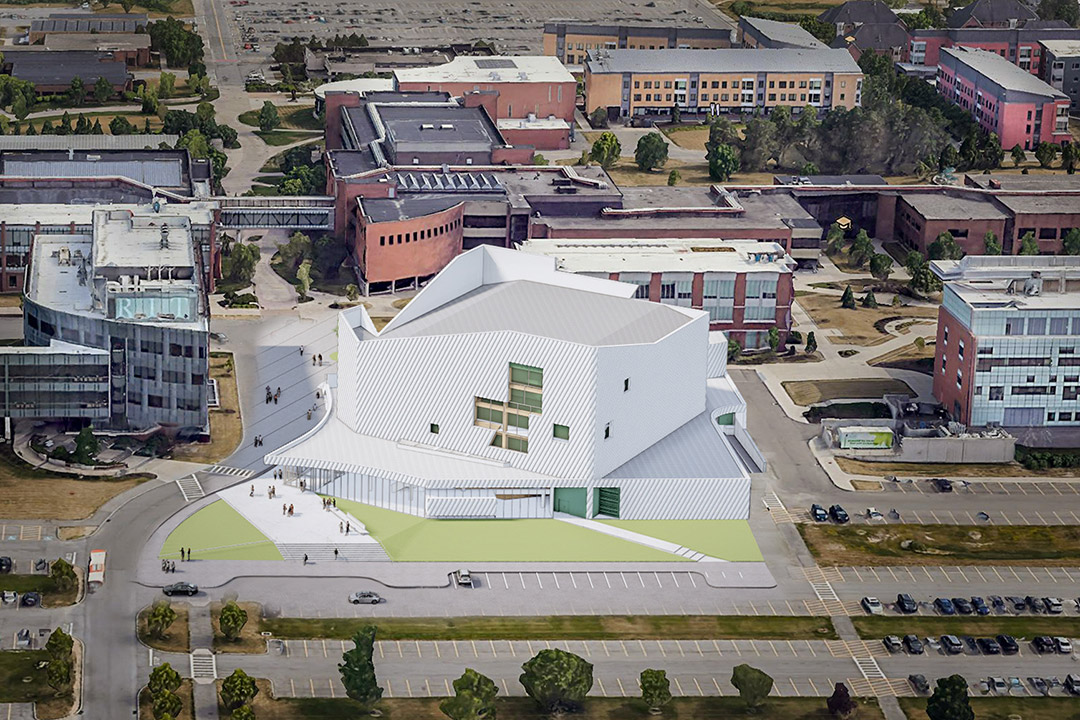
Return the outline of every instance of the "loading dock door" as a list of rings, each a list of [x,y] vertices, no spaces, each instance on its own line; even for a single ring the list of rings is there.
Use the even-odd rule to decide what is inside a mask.
[[[587,503],[587,492],[585,488],[554,488],[554,510],[584,518],[586,517]]]
[[[620,488],[596,488],[597,502],[597,513],[603,515],[615,518],[620,518]]]

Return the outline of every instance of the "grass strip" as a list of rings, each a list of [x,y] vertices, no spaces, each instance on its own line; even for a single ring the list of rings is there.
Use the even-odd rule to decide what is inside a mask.
[[[1076,548],[1080,542],[1080,526],[984,526],[899,524],[875,526],[844,526],[817,524],[799,524],[798,529],[811,552],[824,565],[840,566],[881,565],[1026,565],[1079,566],[1080,560]]]
[[[1080,617],[1046,616],[992,616],[972,616],[950,617],[931,616],[885,617],[856,617],[851,619],[860,636],[867,639],[879,639],[889,635],[917,634],[921,637],[937,637],[944,634],[965,635],[980,637],[992,637],[998,634],[1005,634],[1020,639],[1030,639],[1038,635],[1080,637]]]
[[[28,592],[39,592],[42,597],[42,605],[46,607],[53,607],[68,606],[75,603],[78,593],[77,583],[67,590],[59,590],[50,575],[38,574],[10,574],[8,575],[0,575],[0,591],[14,591],[22,595]]]
[[[809,616],[786,617],[764,616],[631,616],[464,617],[460,618],[394,618],[373,620],[358,618],[263,618],[259,624],[258,631],[268,631],[278,638],[304,638],[349,639],[362,625],[377,625],[379,640],[615,640],[716,639],[836,639],[836,632],[828,618]]]
[[[745,717],[760,720],[826,720],[830,718],[823,698],[783,698],[771,697],[753,713],[748,712],[742,700],[736,696],[718,697],[674,697],[659,716],[652,716],[640,699],[589,696],[582,711],[571,716],[577,720],[627,720],[656,717],[701,720],[728,720]],[[274,698],[268,681],[259,679],[257,683],[260,690],[252,704],[259,720],[351,720],[363,716],[363,711],[354,701],[343,698]],[[377,706],[383,718],[403,720],[445,720],[446,716],[438,708],[442,698],[384,698]],[[552,714],[540,710],[530,697],[505,697],[500,695],[495,702],[497,717],[518,720],[550,720]],[[856,699],[859,706],[857,720],[883,720],[883,714],[874,699]]]
[[[1025,720],[1080,720],[1080,703],[1075,698],[1061,697],[1048,698],[1044,697],[989,697],[985,698],[971,698],[970,703],[976,717],[980,720],[1012,720],[1019,717]],[[900,706],[907,716],[912,719],[925,718],[926,698],[905,697],[899,698]]]

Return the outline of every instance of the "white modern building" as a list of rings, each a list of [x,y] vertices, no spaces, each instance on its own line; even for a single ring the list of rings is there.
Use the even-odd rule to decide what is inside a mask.
[[[338,372],[324,415],[314,430],[266,456],[266,463],[285,467],[322,492],[420,516],[436,518],[547,518],[556,513],[636,519],[746,519],[749,509],[750,473],[764,468],[764,460],[745,430],[745,403],[726,373],[727,340],[718,332],[710,336],[707,312],[635,299],[636,285],[558,272],[553,258],[482,246],[457,257],[380,332],[361,306],[340,313]]]

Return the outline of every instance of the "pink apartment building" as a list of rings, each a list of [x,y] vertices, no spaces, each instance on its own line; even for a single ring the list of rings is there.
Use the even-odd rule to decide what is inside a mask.
[[[937,74],[937,89],[940,94],[969,111],[981,127],[997,134],[1005,151],[1017,145],[1032,150],[1041,142],[1062,143],[1072,139],[1068,126],[1069,99],[1066,95],[997,54],[960,47],[942,49]]]

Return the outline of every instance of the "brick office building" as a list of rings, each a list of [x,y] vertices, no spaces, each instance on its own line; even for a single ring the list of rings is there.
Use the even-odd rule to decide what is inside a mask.
[[[997,134],[1004,149],[1019,145],[1025,149],[1034,149],[1041,142],[1062,143],[1072,139],[1068,126],[1069,101],[1067,96],[997,54],[965,48],[943,49],[937,75],[937,89],[940,94],[970,112],[983,129]]]

